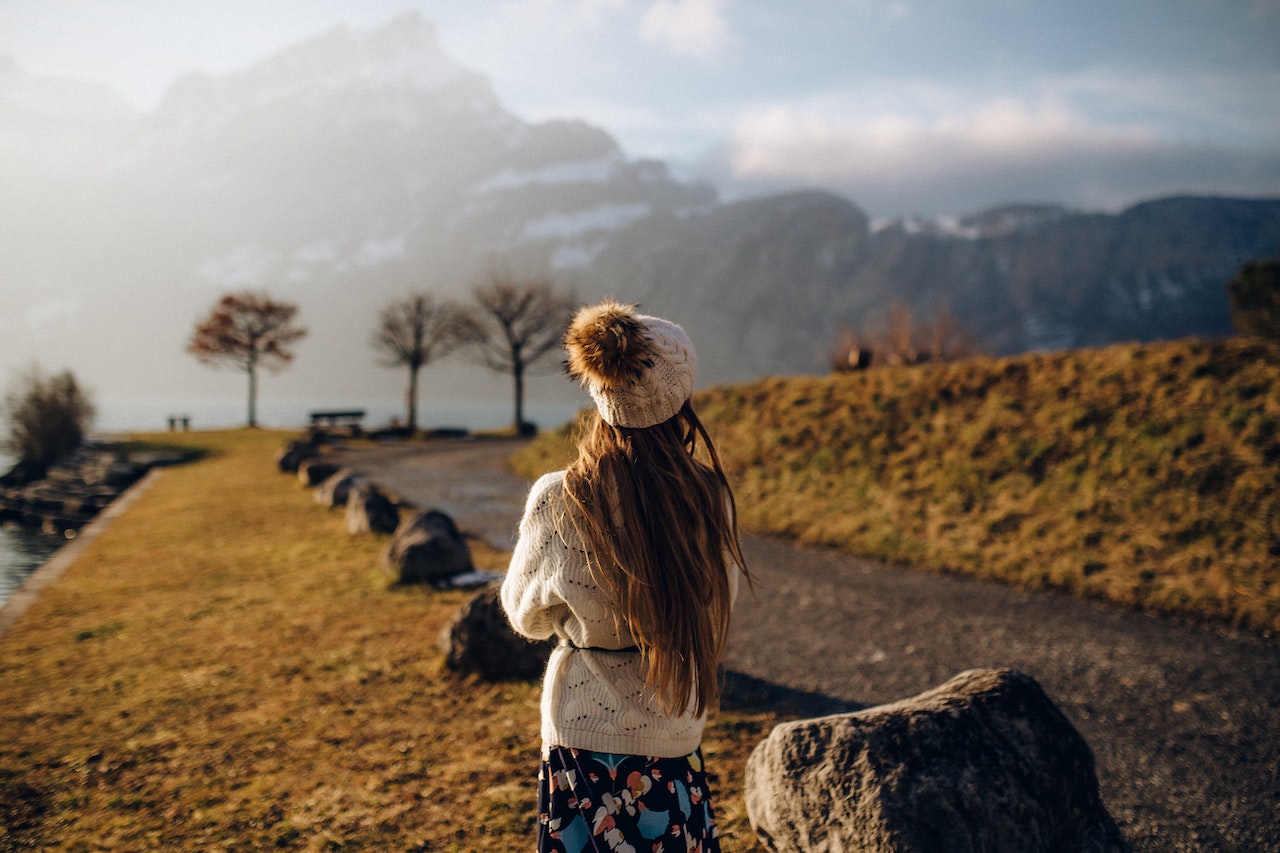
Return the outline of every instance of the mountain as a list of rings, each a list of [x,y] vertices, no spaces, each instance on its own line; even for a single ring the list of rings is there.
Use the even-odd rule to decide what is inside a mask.
[[[182,352],[193,323],[226,290],[257,287],[298,303],[310,332],[290,369],[265,381],[263,394],[351,402],[400,399],[404,377],[378,367],[367,340],[378,311],[391,300],[418,289],[457,299],[494,269],[550,274],[585,300],[609,294],[681,320],[699,343],[702,383],[825,369],[828,351],[842,325],[870,334],[895,300],[924,320],[945,308],[985,350],[997,353],[1228,332],[1224,284],[1241,261],[1280,250],[1280,201],[1196,198],[1159,199],[1116,214],[1078,212],[1049,205],[1016,205],[949,220],[873,222],[848,199],[816,191],[724,202],[710,186],[675,180],[662,162],[630,160],[607,132],[577,120],[528,123],[504,109],[485,78],[442,52],[433,26],[414,12],[374,29],[335,28],[230,75],[191,74],[176,81],[156,108],[139,115],[102,88],[27,74],[12,61],[0,60],[0,328],[3,363],[11,372],[36,360],[49,369],[72,368],[87,386],[111,397],[240,397],[244,377],[203,369]],[[505,380],[453,361],[427,367],[425,396],[507,395]]]
[[[772,374],[823,371],[842,326],[872,337],[885,324],[887,308],[897,301],[925,324],[943,312],[955,318],[982,351],[994,354],[1231,333],[1224,285],[1244,259],[1273,255],[1280,247],[1280,200],[1173,198],[1143,203],[1116,214],[1083,213],[1050,206],[1010,206],[946,222],[897,221],[872,223],[848,200],[820,192],[805,192],[726,204],[689,216],[654,216],[616,235],[591,268],[590,280],[608,282],[654,311],[683,318],[719,382]]]
[[[193,74],[176,81],[157,108],[142,115],[110,114],[111,123],[63,122],[65,140],[91,141],[94,157],[59,161],[48,121],[6,110],[0,138],[37,165],[0,171],[6,229],[0,235],[0,334],[17,368],[36,358],[51,369],[69,365],[90,386],[125,395],[175,397],[199,392],[237,397],[243,379],[202,369],[182,353],[193,322],[226,290],[253,287],[297,302],[310,333],[300,346],[297,361],[273,383],[288,395],[345,399],[372,393],[399,400],[404,377],[378,368],[367,339],[380,307],[414,289],[460,298],[495,266],[538,273],[577,266],[599,252],[608,233],[654,213],[698,210],[716,203],[711,187],[675,182],[660,162],[628,160],[608,133],[577,120],[526,123],[501,107],[486,80],[443,54],[431,24],[412,12],[371,31],[339,27],[231,75]],[[45,103],[27,94],[59,87],[12,67],[0,77],[0,106],[22,98],[52,115],[64,108],[56,92]],[[443,383],[465,395],[478,383],[505,396],[504,381],[450,366]]]

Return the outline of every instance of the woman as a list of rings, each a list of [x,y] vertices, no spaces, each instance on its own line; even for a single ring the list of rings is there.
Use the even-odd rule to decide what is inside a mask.
[[[539,776],[538,851],[719,851],[710,794],[700,748],[706,714],[717,700],[716,669],[726,641],[732,605],[745,567],[737,537],[732,494],[713,446],[690,404],[696,361],[693,346],[680,326],[609,301],[579,311],[565,336],[569,373],[589,390],[597,409],[570,468],[541,477],[530,491],[511,564],[502,588],[502,603],[516,632],[533,639],[560,638],[547,665],[541,701],[542,764]],[[709,463],[694,457],[700,437]]]

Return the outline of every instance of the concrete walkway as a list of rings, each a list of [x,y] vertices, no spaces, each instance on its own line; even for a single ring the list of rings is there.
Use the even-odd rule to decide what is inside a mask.
[[[1147,616],[1058,594],[1030,594],[992,584],[894,568],[831,552],[797,547],[765,537],[747,536],[743,543],[757,589],[740,600],[725,665],[738,685],[726,702],[765,704],[806,716],[891,702],[935,686],[961,671],[977,667],[1014,667],[1038,680],[1094,748],[1104,800],[1137,851],[1280,851],[1280,642]],[[464,440],[346,452],[343,460],[411,503],[448,511],[463,530],[510,548],[529,484],[501,468],[519,442]]]

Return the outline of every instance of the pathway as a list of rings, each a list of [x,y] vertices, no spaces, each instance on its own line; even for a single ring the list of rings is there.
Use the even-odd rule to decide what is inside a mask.
[[[1037,679],[1094,748],[1104,801],[1138,851],[1280,851],[1280,642],[1148,616],[1059,594],[1018,592],[999,585],[894,568],[832,552],[798,547],[766,537],[746,536],[743,544],[757,588],[740,599],[725,665],[748,683],[767,682],[771,693],[807,715],[878,704],[913,695],[974,667],[1014,667]],[[504,471],[501,464],[519,442],[462,440],[349,452],[345,461],[408,501],[449,512],[462,529],[510,548],[529,483]]]

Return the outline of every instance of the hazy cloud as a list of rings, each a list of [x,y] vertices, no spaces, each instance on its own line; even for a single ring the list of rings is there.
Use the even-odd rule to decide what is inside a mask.
[[[502,13],[507,19],[529,22],[537,21],[543,26],[554,22],[554,29],[574,31],[594,28],[602,24],[610,13],[618,12],[626,7],[628,0],[513,0],[503,4]]]
[[[704,60],[714,58],[728,41],[730,29],[725,16],[725,0],[657,0],[646,9],[641,23],[640,36],[643,41],[663,46],[677,54]]]
[[[1199,70],[1185,73],[1119,71],[1102,67],[1092,67],[1070,74],[1046,79],[1037,84],[1037,90],[1047,92],[1088,109],[1091,114],[1122,115],[1133,117],[1159,128],[1162,136],[1229,141],[1233,139],[1280,138],[1280,110],[1276,110],[1277,94],[1280,90],[1280,71],[1254,72],[1246,75]]]
[[[986,103],[972,112],[945,115],[929,120],[891,114],[857,117],[830,116],[817,109],[783,103],[743,117],[733,131],[733,168],[736,175],[748,178],[798,178],[817,183],[828,181],[848,182],[892,170],[908,169],[941,172],[994,160],[1031,162],[1065,151],[1132,150],[1153,145],[1152,135],[1141,128],[1098,126],[1052,99],[1033,105],[1009,97]]]
[[[1140,199],[1187,191],[1255,195],[1280,191],[1280,153],[1237,148],[1214,142],[1167,140],[1142,123],[1101,123],[1053,98],[1031,101],[1015,98],[1000,98],[930,118],[887,112],[870,114],[832,113],[830,103],[770,105],[740,117],[725,155],[725,176],[740,189],[770,190],[797,185],[836,188],[874,214],[959,213],[1013,201],[1055,201],[1090,209],[1113,209]]]

